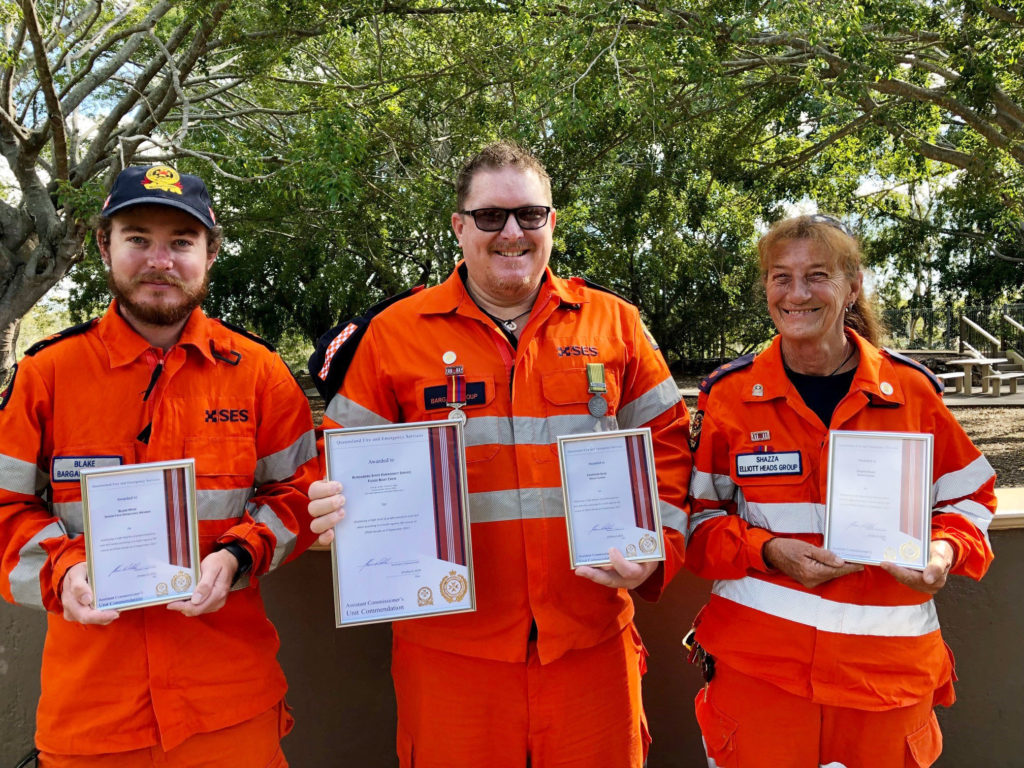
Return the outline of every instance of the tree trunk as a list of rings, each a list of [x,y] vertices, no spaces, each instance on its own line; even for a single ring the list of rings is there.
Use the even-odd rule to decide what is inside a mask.
[[[0,330],[0,382],[6,381],[7,374],[14,365],[16,361],[16,347],[19,335],[21,322],[20,319],[8,325]]]

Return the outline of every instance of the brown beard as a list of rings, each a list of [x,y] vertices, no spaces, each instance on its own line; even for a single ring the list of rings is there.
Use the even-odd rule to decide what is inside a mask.
[[[126,284],[118,282],[112,271],[108,271],[108,288],[121,307],[127,310],[132,317],[145,324],[156,326],[166,326],[173,325],[187,318],[207,297],[209,285],[209,271],[205,274],[201,285],[192,290],[180,279],[168,275],[145,273],[137,276]],[[167,284],[176,287],[184,294],[184,298],[177,304],[165,305],[140,304],[132,298],[137,288],[143,281]]]

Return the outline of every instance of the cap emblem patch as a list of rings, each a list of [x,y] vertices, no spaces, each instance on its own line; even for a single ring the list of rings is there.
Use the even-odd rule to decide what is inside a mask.
[[[158,165],[148,169],[142,183],[148,190],[168,192],[182,195],[182,186],[180,182],[180,174],[174,169],[165,165]]]

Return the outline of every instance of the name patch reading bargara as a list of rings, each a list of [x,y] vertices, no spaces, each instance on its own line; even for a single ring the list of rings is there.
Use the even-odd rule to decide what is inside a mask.
[[[797,475],[802,474],[802,465],[801,454],[798,450],[789,452],[737,454],[736,459],[736,466],[737,476],[742,477],[773,475]]]
[[[123,462],[121,456],[60,456],[52,458],[52,482],[80,482],[81,470],[102,467],[120,466]]]

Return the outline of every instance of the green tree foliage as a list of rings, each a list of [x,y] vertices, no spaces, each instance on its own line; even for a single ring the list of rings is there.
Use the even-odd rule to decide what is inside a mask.
[[[880,297],[889,302],[1007,298],[1020,295],[1022,167],[1021,15],[1014,5],[957,1],[881,0],[877,2],[705,0],[679,6],[655,2],[469,0],[453,3],[298,3],[248,6],[227,34],[239,54],[211,67],[244,73],[225,103],[211,98],[207,120],[190,113],[187,136],[171,154],[210,180],[229,242],[215,268],[211,309],[275,339],[292,332],[313,339],[333,323],[408,285],[444,279],[459,256],[449,225],[458,162],[490,138],[514,138],[536,150],[552,172],[557,218],[555,268],[593,278],[636,302],[671,362],[739,354],[770,336],[753,255],[757,233],[795,201],[810,200],[853,221],[881,278]],[[80,315],[103,301],[102,277],[94,262],[79,267],[73,307]],[[180,107],[163,118],[162,132],[179,137],[187,121]]]

